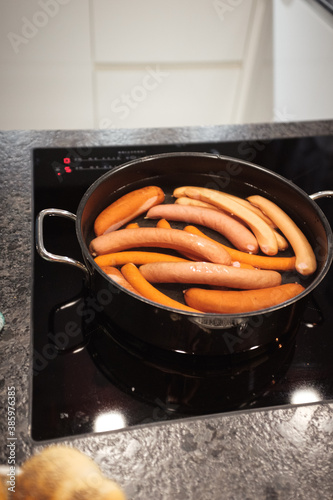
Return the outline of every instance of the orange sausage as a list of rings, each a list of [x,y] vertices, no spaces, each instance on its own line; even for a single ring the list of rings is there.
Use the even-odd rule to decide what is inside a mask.
[[[294,251],[296,258],[296,262],[295,267],[298,272],[303,275],[310,275],[316,270],[317,266],[316,257],[312,248],[309,242],[301,230],[289,216],[277,205],[264,197],[255,195],[256,196],[250,196],[248,199],[252,204],[260,208],[277,226],[283,233],[289,241]]]
[[[95,256],[140,247],[154,247],[171,248],[178,251],[193,254],[198,256],[198,260],[204,260],[229,265],[231,264],[231,258],[228,252],[218,243],[196,235],[186,233],[182,230],[176,229],[150,228],[139,228],[137,229],[123,229],[99,236],[91,241],[90,246],[91,255]]]
[[[231,265],[237,268],[250,269],[255,269],[255,267],[249,264],[247,264],[237,261],[233,260]]]
[[[246,289],[256,289],[277,286],[281,284],[281,276],[278,272],[269,270],[245,269],[205,262],[178,262],[174,263],[168,262],[158,262],[156,263],[150,263],[140,266],[140,271],[146,280],[153,283],[187,283],[204,284],[212,286],[225,286],[233,288]]]
[[[186,302],[189,306],[197,308],[207,313],[231,314],[251,312],[264,309],[278,305],[296,296],[305,290],[303,286],[297,283],[287,283],[279,286],[257,290],[228,291],[212,290],[208,290],[197,288],[190,288],[184,292],[184,297]]]
[[[132,285],[126,280],[124,276],[117,268],[110,266],[103,266],[102,269],[110,278],[118,284],[130,291],[134,293],[138,293]]]
[[[187,206],[175,204],[163,204],[152,207],[147,213],[146,218],[165,218],[170,220],[174,220],[199,224],[210,228],[225,236],[235,247],[242,251],[251,252],[257,252],[259,247],[256,239],[252,232],[241,223],[225,213],[207,208],[195,206]]]
[[[256,255],[253,255],[233,249],[221,244],[229,253],[233,261],[238,261],[242,263],[251,265],[257,268],[269,270],[288,271],[295,269],[295,257],[272,257]],[[195,234],[211,239],[197,228],[194,226],[186,226],[184,230],[193,234]]]
[[[171,227],[170,223],[165,219],[163,218],[161,219],[157,222],[156,227],[161,228],[170,229]]]
[[[199,311],[195,309],[185,305],[177,301],[172,299],[158,290],[145,279],[142,275],[138,268],[132,263],[129,263],[124,265],[121,269],[121,271],[125,278],[134,288],[138,293],[147,299],[160,304],[177,309],[184,310],[190,312],[194,312],[198,313]]]
[[[147,186],[128,193],[118,199],[101,212],[96,219],[94,225],[94,230],[97,237],[107,232],[114,231],[139,215],[143,213],[156,204],[163,202],[165,197],[163,190],[156,186]]]
[[[130,223],[126,225],[126,228],[129,229],[133,229],[138,228],[140,227],[138,223]]]
[[[120,266],[130,262],[139,265],[151,262],[166,261],[176,262],[181,261],[185,261],[187,260],[180,257],[157,252],[133,251],[124,251],[122,252],[118,252],[97,256],[95,259],[96,264],[101,267],[110,266]]]

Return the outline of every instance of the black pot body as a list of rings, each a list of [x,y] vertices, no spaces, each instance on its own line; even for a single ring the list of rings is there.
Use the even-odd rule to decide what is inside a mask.
[[[130,162],[114,169],[97,180],[88,190],[82,199],[78,209],[76,227],[77,235],[90,276],[89,286],[107,322],[124,332],[156,347],[175,352],[197,355],[225,355],[255,351],[265,345],[278,340],[297,328],[309,294],[320,282],[328,270],[332,260],[332,233],[326,218],[317,205],[306,193],[279,175],[252,164],[226,157],[194,153],[173,153],[153,156]],[[304,293],[280,306],[253,313],[229,315],[189,313],[161,306],[143,298],[138,297],[112,282],[95,263],[88,250],[90,241],[94,237],[93,224],[96,217],[104,208],[124,194],[140,187],[153,184],[161,187],[166,192],[166,201],[170,201],[173,189],[182,185],[196,185],[224,191],[243,197],[259,193],[275,202],[292,217],[308,238],[317,256],[318,268],[315,274],[307,278],[302,277],[295,272],[283,273],[283,282],[299,281],[307,288]],[[182,293],[180,286],[167,286],[163,289],[177,299]],[[157,222],[148,222],[141,217],[140,224],[153,225]]]

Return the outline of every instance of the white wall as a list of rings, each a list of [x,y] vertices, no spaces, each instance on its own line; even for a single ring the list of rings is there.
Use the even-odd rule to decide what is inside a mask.
[[[0,129],[19,128],[45,128],[56,129],[85,128],[93,125],[93,112],[92,91],[93,87],[90,40],[89,0],[1,0],[0,33],[1,37],[0,50]]]
[[[333,15],[314,0],[274,0],[273,20],[274,24],[274,50],[273,54],[274,66],[274,109],[279,111],[280,115],[285,121],[296,120],[321,119],[333,119]]]
[[[333,118],[333,111],[328,99],[332,85],[332,26],[333,18],[316,5],[312,13],[314,0],[168,0],[42,0],[0,0],[1,11],[0,22],[0,129],[23,128],[54,129],[207,125],[295,119]]]

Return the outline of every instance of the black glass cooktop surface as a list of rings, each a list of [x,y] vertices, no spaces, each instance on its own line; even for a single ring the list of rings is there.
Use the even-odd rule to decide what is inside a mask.
[[[332,269],[311,295],[299,327],[281,343],[270,346],[259,354],[248,359],[223,358],[219,363],[185,358],[180,354],[171,355],[140,344],[130,337],[105,325],[99,318],[98,306],[93,301],[81,298],[84,291],[82,271],[71,266],[45,261],[34,251],[32,325],[33,359],[31,422],[32,438],[38,441],[96,432],[110,431],[153,422],[217,413],[333,399],[333,307],[333,274]],[[33,195],[34,217],[44,208],[61,208],[75,213],[85,190],[100,176],[114,167],[127,161],[152,154],[183,151],[215,153],[244,159],[283,175],[309,194],[333,188],[333,136],[322,136],[264,141],[136,146],[34,149],[33,154]],[[66,255],[82,261],[81,251],[75,235],[74,221],[50,216],[44,223],[45,248],[56,254]],[[333,199],[317,200],[329,222],[333,225]]]

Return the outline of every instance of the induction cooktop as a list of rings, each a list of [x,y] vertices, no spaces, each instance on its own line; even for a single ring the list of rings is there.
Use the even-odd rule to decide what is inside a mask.
[[[75,267],[44,261],[35,250],[33,268],[33,289],[32,334],[34,360],[32,380],[31,425],[32,438],[38,441],[106,431],[112,431],[164,420],[187,418],[193,416],[328,400],[333,398],[333,303],[333,273],[331,269],[312,294],[297,331],[292,332],[282,345],[273,345],[259,355],[247,360],[222,359],[219,365],[199,364],[180,356],[170,358],[136,343],[128,336],[125,342],[121,332],[108,328],[100,320],[86,322],[79,313],[83,298],[83,279],[81,271]],[[119,146],[70,148],[41,148],[33,150],[33,196],[34,220],[43,208],[61,208],[75,213],[85,190],[99,177],[113,168],[130,160],[157,153],[189,151],[221,154],[249,161],[281,174],[309,194],[319,191],[333,188],[333,136],[320,136],[259,141],[251,141]],[[72,221],[50,217],[44,225],[45,248],[56,254],[68,255],[82,262],[82,257]],[[317,200],[329,222],[333,225],[333,203],[331,199]]]

